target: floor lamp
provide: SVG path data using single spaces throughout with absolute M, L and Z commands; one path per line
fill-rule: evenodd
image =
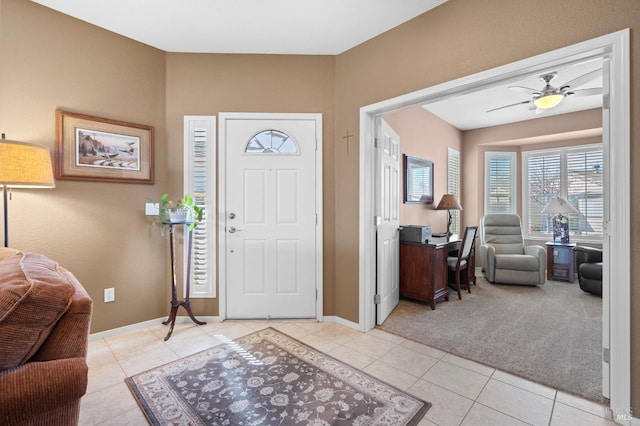
M 27 143 L 5 140 L 5 136 L 3 133 L 0 142 L 0 184 L 3 188 L 4 226 L 4 247 L 8 247 L 8 198 L 7 193 L 13 188 L 55 188 L 49 149 L 44 146 Z
M 451 210 L 463 210 L 463 209 L 455 195 L 451 194 L 444 194 L 441 199 L 436 208 L 436 210 L 447 210 L 448 212 L 447 237 L 449 239 L 452 235 L 451 227 L 452 221 L 452 217 Z

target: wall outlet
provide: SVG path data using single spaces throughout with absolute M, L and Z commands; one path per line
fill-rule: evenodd
M 115 300 L 115 289 L 113 288 L 106 288 L 108 289 L 104 289 L 104 302 L 114 302 Z
M 159 213 L 159 203 L 145 203 L 145 215 L 158 215 Z

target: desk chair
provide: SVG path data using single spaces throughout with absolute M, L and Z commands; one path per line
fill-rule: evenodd
M 467 270 L 470 263 L 469 258 L 472 252 L 478 227 L 466 227 L 462 240 L 462 243 L 457 257 L 451 256 L 447 258 L 448 271 L 455 275 L 455 285 L 460 300 L 461 298 L 461 274 L 463 270 L 468 274 Z M 469 293 L 471 293 L 470 288 L 471 284 L 467 278 L 467 288 Z

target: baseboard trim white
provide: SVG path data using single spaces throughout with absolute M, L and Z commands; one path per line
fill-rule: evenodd
M 115 336 L 128 332 L 140 330 L 161 324 L 166 320 L 165 316 L 160 318 L 154 319 L 117 328 L 95 333 L 89 335 L 89 341 L 93 341 Z M 220 317 L 216 316 L 198 316 L 199 320 L 207 322 L 221 322 Z M 176 323 L 190 322 L 192 320 L 188 316 L 176 316 Z

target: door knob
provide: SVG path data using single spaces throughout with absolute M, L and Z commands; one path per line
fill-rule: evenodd
M 230 219 L 234 219 L 236 216 L 236 214 L 232 212 L 231 213 L 230 212 L 228 216 L 229 218 Z
M 243 231 L 242 229 L 238 229 L 233 226 L 231 226 L 230 228 L 229 226 L 228 232 L 230 233 L 234 233 Z

